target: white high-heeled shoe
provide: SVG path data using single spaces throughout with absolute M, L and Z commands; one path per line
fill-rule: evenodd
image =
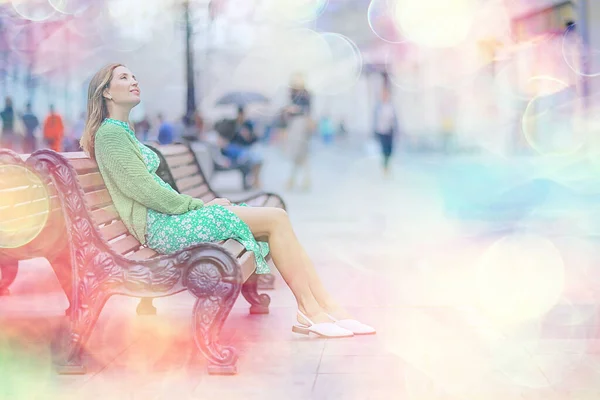
M 362 323 L 357 320 L 352 319 L 348 319 L 338 320 L 332 316 L 328 314 L 329 318 L 338 326 L 351 332 L 356 335 L 364 335 L 375 334 L 376 330 L 372 327 L 368 325 Z
M 353 333 L 349 330 L 346 329 L 331 322 L 325 323 L 314 323 L 306 316 L 302 312 L 298 310 L 298 314 L 306 321 L 307 321 L 309 325 L 292 325 L 292 331 L 296 333 L 307 335 L 313 333 L 319 336 L 326 338 L 337 338 L 352 337 Z

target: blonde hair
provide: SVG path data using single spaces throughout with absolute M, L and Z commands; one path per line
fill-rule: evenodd
M 305 75 L 301 72 L 297 72 L 292 75 L 292 76 L 290 84 L 290 88 L 298 90 L 305 90 L 306 88 Z
M 95 136 L 98 129 L 104 120 L 108 115 L 108 110 L 105 99 L 103 95 L 104 90 L 109 87 L 113 72 L 116 68 L 124 64 L 115 63 L 104 66 L 94 75 L 90 82 L 88 90 L 87 109 L 87 115 L 83 134 L 79 144 L 91 159 L 95 159 Z

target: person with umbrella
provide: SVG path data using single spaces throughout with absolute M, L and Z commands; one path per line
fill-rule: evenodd
M 240 165 L 247 165 L 251 172 L 249 175 L 253 181 L 251 185 L 244 181 L 244 187 L 251 187 L 257 189 L 261 187 L 260 174 L 263 162 L 263 157 L 256 148 L 256 143 L 258 142 L 258 138 L 254 131 L 254 127 L 252 123 L 246 119 L 244 109 L 241 105 L 238 110 L 233 136 L 230 138 L 224 138 L 224 145 L 222 149 L 222 153 L 235 164 Z
M 233 104 L 237 106 L 237 115 L 233 131 L 230 135 L 222 135 L 222 154 L 226 156 L 234 165 L 245 165 L 251 172 L 245 176 L 244 188 L 261 188 L 260 175 L 263 162 L 262 154 L 257 150 L 256 145 L 259 139 L 255 133 L 254 126 L 251 121 L 247 120 L 245 113 L 245 106 L 252 102 L 268 102 L 267 98 L 259 93 L 249 92 L 231 92 L 222 97 L 216 104 L 221 105 Z M 251 185 L 246 181 L 249 176 L 253 181 Z

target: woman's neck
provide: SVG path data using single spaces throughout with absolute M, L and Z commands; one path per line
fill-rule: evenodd
M 113 108 L 109 107 L 109 118 L 121 121 L 127 123 L 129 123 L 129 118 L 130 110 L 128 109 L 119 108 L 115 107 Z

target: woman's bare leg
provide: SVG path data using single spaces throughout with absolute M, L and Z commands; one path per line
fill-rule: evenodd
M 301 253 L 300 256 L 308 276 L 309 284 L 311 291 L 321 307 L 329 314 L 333 316 L 337 319 L 341 319 L 352 318 L 351 314 L 344 309 L 331 295 L 324 286 L 312 262 L 303 247 L 299 244 Z
M 271 253 L 274 263 L 296 298 L 299 308 L 316 322 L 331 322 L 323 312 L 334 313 L 336 318 L 345 318 L 349 316 L 333 299 L 325 289 L 312 263 L 296 237 L 286 212 L 280 208 L 262 207 L 258 208 L 233 206 L 228 208 L 247 224 L 255 237 L 263 237 L 267 235 Z

